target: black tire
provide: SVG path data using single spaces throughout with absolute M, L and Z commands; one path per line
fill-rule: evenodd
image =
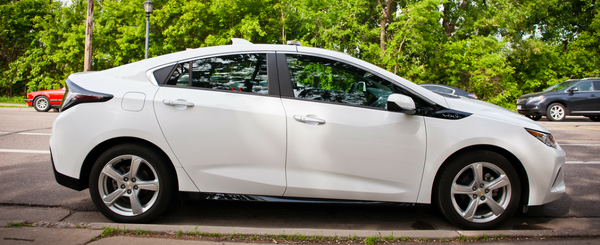
M 595 122 L 600 122 L 600 116 L 589 116 L 589 119 Z
M 49 111 L 51 107 L 49 99 L 45 96 L 39 96 L 35 98 L 33 102 L 33 107 L 39 112 L 45 112 Z
M 474 229 L 483 230 L 494 229 L 503 223 L 514 214 L 519 204 L 521 193 L 521 186 L 517 172 L 508 160 L 496 152 L 482 150 L 461 155 L 451 161 L 447 167 L 441 170 L 442 175 L 435 186 L 433 200 L 447 219 L 462 229 Z M 482 181 L 477 181 L 475 169 L 481 169 Z M 468 215 L 470 210 L 473 215 Z
M 558 103 L 553 103 L 547 108 L 547 112 L 546 117 L 551 121 L 562 121 L 566 117 L 567 113 L 566 109 L 562 104 Z
M 542 116 L 540 115 L 527 115 L 527 117 L 535 121 L 536 121 L 540 120 Z
M 108 149 L 97 159 L 91 171 L 89 181 L 89 189 L 92 200 L 99 211 L 112 221 L 126 223 L 145 223 L 156 218 L 165 210 L 176 191 L 176 179 L 172 169 L 166 165 L 171 162 L 161 155 L 155 153 L 144 145 L 130 144 L 121 144 Z M 138 169 L 133 177 L 130 170 L 132 163 L 138 163 Z M 131 205 L 133 200 L 141 205 Z M 116 197 L 109 201 L 111 195 Z M 105 204 L 103 197 L 109 202 Z

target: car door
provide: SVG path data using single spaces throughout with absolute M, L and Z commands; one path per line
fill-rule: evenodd
M 595 110 L 595 93 L 592 85 L 592 81 L 580 81 L 569 89 L 573 90 L 575 87 L 577 90 L 569 93 L 568 98 L 568 108 L 571 114 L 583 114 L 587 112 L 591 112 Z
M 287 175 L 287 188 L 284 196 L 295 197 L 410 202 L 416 201 L 425 158 L 426 139 L 424 117 L 386 111 L 387 97 L 398 90 L 397 86 L 373 73 L 344 62 L 332 59 L 308 55 L 288 54 L 278 54 L 279 75 L 288 79 L 281 79 L 282 102 L 286 111 L 288 140 L 286 171 Z
M 158 91 L 154 99 L 155 113 L 163 133 L 172 150 L 187 173 L 202 192 L 268 195 L 281 196 L 285 189 L 286 120 L 279 94 L 275 73 L 267 68 L 267 56 L 271 59 L 274 54 L 256 53 L 216 56 L 179 63 Z
M 594 91 L 592 95 L 592 100 L 593 108 L 595 113 L 600 113 L 600 81 L 593 81 L 593 85 Z

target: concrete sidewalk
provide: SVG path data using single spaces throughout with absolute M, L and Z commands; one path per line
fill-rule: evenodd
M 192 240 L 174 239 L 174 235 L 192 233 L 217 234 L 228 236 L 232 234 L 248 236 L 283 235 L 302 235 L 306 237 L 321 236 L 326 238 L 336 236 L 342 238 L 357 236 L 360 244 L 366 237 L 381 236 L 407 237 L 427 241 L 442 239 L 454 240 L 460 237 L 502 237 L 559 238 L 570 237 L 574 238 L 583 237 L 594 237 L 596 242 L 600 236 L 600 218 L 556 218 L 537 225 L 544 230 L 497 230 L 475 231 L 449 230 L 352 230 L 332 229 L 264 228 L 242 227 L 177 225 L 145 224 L 124 224 L 97 222 L 89 223 L 73 223 L 63 222 L 74 213 L 64 208 L 56 207 L 0 206 L 0 221 L 5 227 L 0 229 L 1 244 L 45 244 L 82 244 L 90 242 L 94 244 L 189 244 L 189 243 L 213 245 L 217 242 Z M 127 228 L 133 234 L 104 237 L 100 236 L 106 227 L 117 228 L 122 231 Z M 135 230 L 144 231 L 151 231 L 154 236 L 135 235 Z M 29 224 L 33 227 L 21 227 L 17 224 Z M 220 244 L 236 244 L 227 242 L 219 241 Z M 258 240 L 259 243 L 266 240 Z

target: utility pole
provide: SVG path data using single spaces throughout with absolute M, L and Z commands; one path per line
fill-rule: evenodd
M 91 71 L 92 65 L 92 47 L 93 25 L 93 4 L 94 0 L 88 0 L 87 9 L 86 29 L 85 38 L 85 48 L 84 63 L 84 67 L 83 71 Z

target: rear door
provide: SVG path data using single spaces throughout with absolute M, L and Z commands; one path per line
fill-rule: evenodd
M 229 54 L 204 58 L 179 63 L 165 83 L 158 91 L 154 99 L 155 112 L 162 131 L 171 148 L 190 177 L 202 192 L 267 195 L 281 196 L 285 188 L 286 117 L 280 100 L 276 74 L 266 64 L 274 58 L 272 53 L 245 53 L 233 55 Z

